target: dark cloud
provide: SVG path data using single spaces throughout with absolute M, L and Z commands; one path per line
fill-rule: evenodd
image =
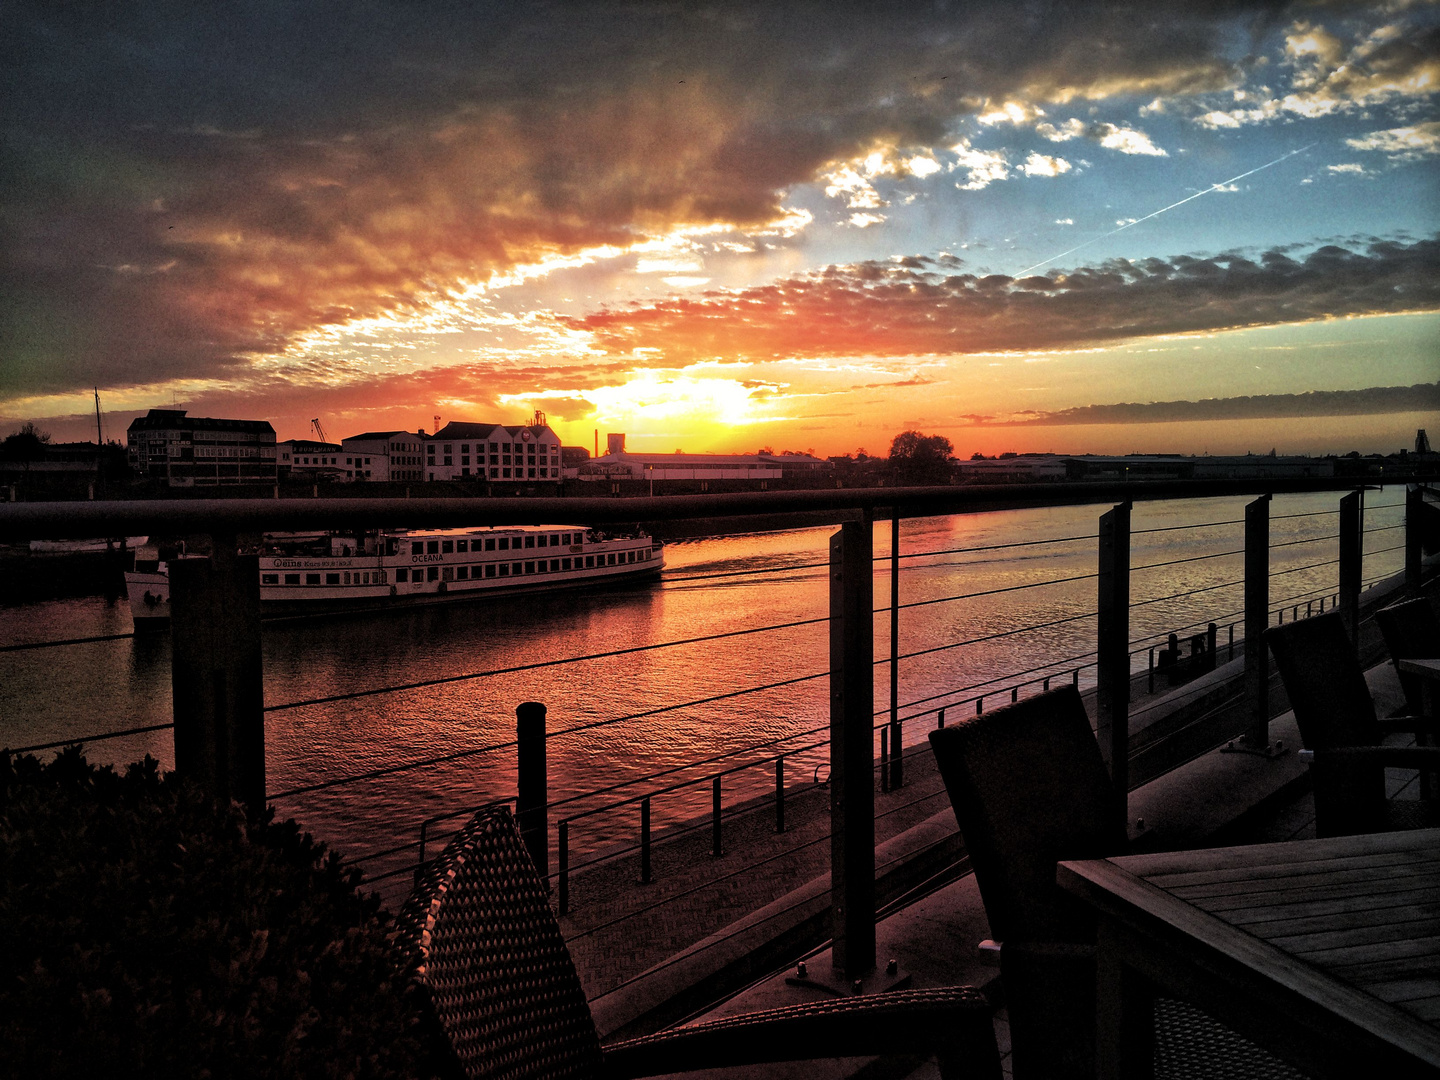
M 1351 390 L 1250 396 L 1184 401 L 1092 405 L 1051 412 L 1035 412 L 1011 419 L 974 415 L 965 418 L 975 427 L 1068 426 L 1167 423 L 1230 420 L 1260 420 L 1440 412 L 1440 382 L 1407 386 L 1379 387 Z
M 1013 94 L 1044 101 L 1120 93 L 1183 93 L 1224 87 L 1235 74 L 1224 56 L 1235 30 L 1273 19 L 1273 5 L 981 3 L 952 7 L 807 4 L 640 4 L 260 3 L 8 4 L 0 47 L 0 335 L 6 396 L 141 384 L 183 376 L 234 377 L 305 330 L 420 304 L 435 291 L 550 254 L 699 222 L 757 223 L 775 217 L 783 189 L 878 143 L 932 145 L 985 100 Z
M 609 310 L 561 321 L 593 332 L 603 346 L 618 353 L 645 346 L 661 349 L 656 362 L 676 363 L 719 356 L 755 360 L 799 356 L 946 355 L 1007 350 L 1061 349 L 1166 334 L 1221 330 L 1359 315 L 1437 310 L 1440 306 L 1440 238 L 1405 244 L 1381 241 L 1359 252 L 1328 244 L 1299 259 L 1276 249 L 1251 259 L 1238 255 L 1107 261 L 1095 266 L 1017 279 L 1002 275 L 942 274 L 880 263 L 835 268 L 746 290 Z

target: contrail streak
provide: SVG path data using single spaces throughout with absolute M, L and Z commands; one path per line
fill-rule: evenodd
M 1317 143 L 1313 143 L 1289 152 L 1274 160 L 1224 181 L 1218 182 L 1187 197 L 1101 235 L 1092 238 L 1072 248 L 1033 265 L 1019 272 L 1015 277 L 1023 277 L 1035 270 L 1065 257 L 1094 243 L 1149 220 L 1196 199 L 1282 162 L 1313 147 Z

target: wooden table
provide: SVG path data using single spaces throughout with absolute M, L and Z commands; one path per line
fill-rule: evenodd
M 1314 1077 L 1440 1076 L 1440 828 L 1208 850 L 1063 862 L 1057 868 L 1058 884 L 1099 911 L 1097 1056 L 1100 1077 L 1148 1076 L 1153 1059 L 1153 997 L 1158 993 L 1187 1001 Z

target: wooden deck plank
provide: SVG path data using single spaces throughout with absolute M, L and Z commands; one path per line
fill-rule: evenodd
M 1223 920 L 1268 940 L 1312 933 L 1353 929 L 1367 926 L 1380 927 L 1401 923 L 1424 925 L 1427 921 L 1432 928 L 1440 929 L 1440 901 L 1430 899 L 1422 903 L 1363 903 L 1357 898 L 1342 910 L 1284 917 L 1284 912 L 1274 908 L 1265 909 L 1260 913 L 1242 911 L 1228 913 Z
M 1306 960 L 1327 970 L 1351 963 L 1366 962 L 1380 962 L 1396 959 L 1440 956 L 1440 935 L 1423 936 L 1386 942 L 1334 947 L 1330 949 L 1311 951 Z
M 1429 978 L 1399 979 L 1390 981 L 1369 983 L 1366 988 L 1368 992 L 1383 1000 L 1395 1003 L 1411 1002 L 1434 997 L 1440 997 L 1440 975 Z
M 1230 882 L 1247 883 L 1272 879 L 1325 877 L 1352 870 L 1373 878 L 1384 873 L 1388 866 L 1419 868 L 1421 872 L 1440 870 L 1440 851 L 1427 850 L 1420 854 L 1408 851 L 1385 852 L 1374 856 L 1360 855 L 1289 862 L 1275 859 L 1226 864 L 1192 870 L 1140 874 L 1136 875 L 1156 886 L 1171 892 L 1187 886 Z M 1263 847 L 1280 847 L 1284 845 L 1257 845 Z
M 1436 922 L 1432 917 L 1417 920 L 1390 922 L 1377 926 L 1269 937 L 1263 939 L 1284 952 L 1320 966 L 1311 956 L 1336 948 L 1377 945 L 1396 941 L 1410 940 L 1419 935 L 1436 931 Z
M 1256 892 L 1248 891 L 1193 895 L 1189 890 L 1176 890 L 1174 894 L 1214 914 L 1241 907 L 1295 904 L 1342 899 L 1373 894 L 1374 881 L 1362 880 L 1322 886 L 1298 886 L 1293 888 L 1267 889 Z M 1436 884 L 1427 878 L 1413 879 L 1408 877 L 1395 878 L 1392 884 L 1398 891 L 1411 896 L 1436 895 Z
M 1143 879 L 1183 899 L 1193 901 L 1205 898 L 1247 894 L 1262 890 L 1289 891 L 1353 884 L 1365 885 L 1388 880 L 1434 880 L 1440 876 L 1440 861 L 1423 864 L 1389 864 L 1385 867 L 1367 866 L 1344 868 L 1332 865 L 1322 873 L 1312 871 L 1301 874 L 1290 875 L 1277 872 L 1270 874 L 1228 875 L 1222 878 L 1208 874 L 1199 876 L 1191 885 L 1166 886 L 1149 877 Z

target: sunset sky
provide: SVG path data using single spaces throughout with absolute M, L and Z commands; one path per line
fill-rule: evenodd
M 301 3 L 8 5 L 0 16 L 0 435 L 31 419 L 59 439 L 94 437 L 91 388 L 98 385 L 110 438 L 148 408 L 176 403 L 196 415 L 270 419 L 281 438 L 305 436 L 317 416 L 331 436 L 466 420 L 520 423 L 538 407 L 569 445 L 623 430 L 632 450 L 882 452 L 907 427 L 948 436 L 958 452 L 1326 452 L 1399 450 L 1422 425 L 1440 437 L 1440 5 L 1313 3 L 588 4 Z

